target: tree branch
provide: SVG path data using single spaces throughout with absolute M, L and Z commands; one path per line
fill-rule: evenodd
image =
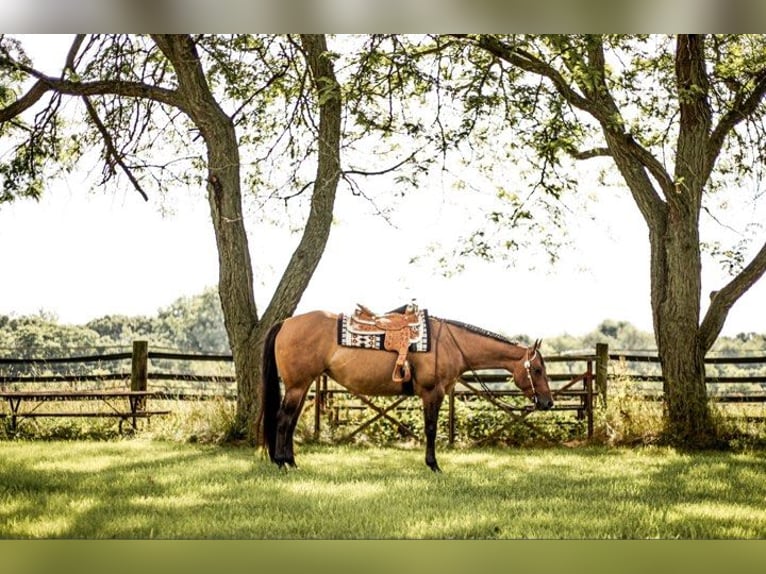
M 649 172 L 655 178 L 666 197 L 674 191 L 675 187 L 675 183 L 673 179 L 659 160 L 650 152 L 636 141 L 632 136 L 628 134 L 625 142 L 633 157 L 639 161 Z M 653 194 L 657 201 L 660 201 L 659 197 Z
M 114 143 L 113 138 L 100 118 L 90 99 L 93 95 L 113 95 L 153 99 L 183 110 L 181 99 L 175 91 L 137 82 L 111 81 L 87 82 L 78 82 L 64 79 L 67 70 L 74 72 L 76 56 L 86 36 L 80 34 L 75 36 L 67 55 L 61 78 L 54 78 L 20 62 L 3 57 L 0 61 L 3 65 L 20 70 L 38 79 L 25 95 L 15 102 L 0 110 L 0 122 L 11 121 L 33 106 L 49 91 L 59 94 L 78 96 L 83 100 L 88 114 L 102 137 L 106 149 L 107 163 L 111 160 L 123 170 L 133 186 L 147 202 L 148 197 L 137 179 L 123 160 Z
M 603 48 L 603 39 L 599 36 L 588 36 L 588 63 L 582 65 L 594 72 L 586 76 L 591 79 L 592 86 L 588 87 L 588 83 L 583 79 L 583 90 L 586 94 L 590 94 L 593 100 L 606 110 L 606 115 L 609 119 L 605 122 L 596 117 L 600 122 L 605 134 L 614 133 L 612 144 L 625 150 L 631 158 L 638 161 L 655 179 L 666 196 L 673 191 L 673 180 L 664 167 L 651 152 L 639 144 L 630 133 L 626 133 L 622 124 L 622 116 L 612 96 L 606 81 L 606 60 Z M 642 188 L 644 194 L 657 209 L 660 205 L 660 200 L 651 184 L 643 184 Z M 614 118 L 621 118 L 617 122 Z
M 110 80 L 87 82 L 80 82 L 49 76 L 31 67 L 3 56 L 0 60 L 0 65 L 23 71 L 38 80 L 27 93 L 18 100 L 0 110 L 0 122 L 9 121 L 28 109 L 38 101 L 47 91 L 54 91 L 64 95 L 77 96 L 88 96 L 111 95 L 151 99 L 186 111 L 184 102 L 177 91 L 147 84 L 140 82 L 134 82 Z
M 0 123 L 11 121 L 38 102 L 50 89 L 45 83 L 38 81 L 31 87 L 29 91 L 16 101 L 4 108 L 0 108 Z
M 148 201 L 148 197 L 129 167 L 125 164 L 114 144 L 113 140 L 105 125 L 101 121 L 95 108 L 87 96 L 81 96 L 88 112 L 89 116 L 96 126 L 104 142 L 107 154 L 121 168 L 128 178 L 133 186 L 139 193 L 145 201 Z
M 62 79 L 66 70 L 75 71 L 75 60 L 81 46 L 85 38 L 85 34 L 77 34 L 73 40 L 73 42 L 68 52 L 66 60 L 64 69 L 62 73 Z
M 599 120 L 607 121 L 604 111 L 597 106 L 590 100 L 573 90 L 565 78 L 554 68 L 533 55 L 519 48 L 515 48 L 502 42 L 493 35 L 482 34 L 475 41 L 476 45 L 504 61 L 525 71 L 542 76 L 550 80 L 561 95 L 572 105 L 589 113 Z
M 199 128 L 205 138 L 214 137 L 213 133 L 218 123 L 224 116 L 230 120 L 214 97 L 196 50 L 196 46 L 193 39 L 190 35 L 153 34 L 151 37 L 159 49 L 172 64 L 178 78 L 179 88 L 175 105 L 189 116 Z M 200 102 L 188 101 L 181 94 L 193 94 L 193 98 L 201 98 L 204 102 L 203 106 Z M 230 127 L 233 135 L 234 127 L 232 121 Z
M 749 264 L 726 285 L 721 289 L 712 294 L 710 305 L 700 326 L 700 341 L 703 351 L 708 351 L 719 335 L 731 308 L 743 294 L 749 290 L 766 272 L 766 242 Z
M 720 120 L 711 133 L 707 151 L 709 165 L 713 166 L 727 136 L 739 123 L 749 118 L 756 110 L 766 95 L 766 68 L 762 68 L 755 74 L 756 82 L 754 88 L 746 96 L 740 92 L 730 110 L 722 116 Z
M 411 153 L 409 156 L 389 167 L 383 168 L 379 170 L 371 171 L 365 170 L 351 169 L 343 170 L 341 174 L 345 177 L 351 175 L 358 175 L 367 177 L 372 176 L 384 175 L 392 172 L 414 159 L 417 154 L 423 149 L 419 148 Z
M 656 220 L 663 207 L 663 202 L 645 172 L 649 172 L 667 195 L 673 188 L 673 180 L 659 161 L 646 149 L 641 146 L 630 134 L 625 132 L 620 120 L 619 111 L 609 92 L 605 77 L 603 50 L 600 41 L 590 41 L 588 55 L 588 63 L 582 62 L 583 66 L 589 67 L 594 73 L 592 79 L 594 85 L 584 90 L 585 96 L 574 90 L 566 78 L 552 66 L 526 51 L 504 43 L 493 35 L 481 35 L 476 39 L 471 39 L 474 43 L 502 60 L 527 72 L 541 76 L 551 81 L 555 89 L 569 104 L 588 113 L 601 124 L 611 156 L 627 181 L 646 220 Z
M 422 148 L 413 152 L 404 159 L 389 167 L 374 171 L 369 171 L 354 169 L 341 170 L 341 176 L 351 189 L 353 195 L 361 196 L 372 204 L 376 211 L 376 214 L 384 218 L 389 223 L 391 223 L 388 217 L 375 203 L 369 196 L 362 191 L 360 186 L 348 176 L 355 175 L 369 177 L 384 175 L 395 171 L 408 162 L 412 160 L 423 149 Z M 312 180 L 300 187 L 297 191 L 287 195 L 275 197 L 278 199 L 286 202 L 305 193 L 310 188 L 314 185 L 316 181 Z
M 597 157 L 607 157 L 612 156 L 611 150 L 607 147 L 598 147 L 585 150 L 579 150 L 575 149 L 567 150 L 570 156 L 574 158 L 574 159 L 583 160 L 591 159 Z

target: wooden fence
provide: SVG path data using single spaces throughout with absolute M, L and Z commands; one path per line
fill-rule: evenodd
M 132 351 L 84 356 L 33 359 L 19 358 L 0 358 L 0 391 L 43 385 L 46 389 L 67 388 L 93 388 L 97 382 L 100 388 L 120 388 L 138 392 L 153 390 L 153 397 L 168 400 L 203 400 L 215 398 L 236 399 L 236 384 L 231 355 L 194 354 L 151 350 L 146 341 L 134 341 Z M 638 390 L 651 399 L 662 395 L 662 376 L 658 373 L 639 372 L 630 366 L 659 365 L 659 358 L 646 354 L 610 352 L 606 344 L 598 344 L 594 353 L 563 354 L 546 358 L 557 410 L 570 412 L 576 421 L 584 424 L 588 436 L 592 436 L 594 424 L 594 407 L 598 404 L 606 405 L 610 388 L 635 383 L 646 384 Z M 510 423 L 533 425 L 533 420 L 545 418 L 545 413 L 535 414 L 519 401 L 520 393 L 510 382 L 508 373 L 484 372 L 462 376 L 446 403 L 449 441 L 456 439 L 456 408 L 462 403 L 481 402 L 507 414 Z M 309 399 L 314 405 L 314 433 L 320 434 L 324 417 L 332 424 L 339 419 L 343 410 L 368 409 L 371 417 L 352 428 L 344 438 L 352 438 L 375 421 L 384 420 L 399 427 L 403 434 L 414 434 L 396 415 L 397 409 L 414 408 L 405 397 L 395 397 L 382 406 L 366 397 L 355 396 L 326 378 L 320 378 L 312 389 Z M 711 397 L 720 402 L 766 402 L 766 375 L 729 376 L 714 374 L 708 377 Z M 766 356 L 752 357 L 713 357 L 706 359 L 706 364 L 717 367 L 724 365 L 763 365 L 766 374 Z M 219 364 L 217 373 L 198 374 L 197 363 Z M 80 365 L 80 372 L 58 372 L 63 365 Z M 186 364 L 195 372 L 180 372 L 171 365 Z M 81 372 L 103 370 L 106 363 L 113 365 L 108 372 Z M 115 369 L 114 364 L 124 363 L 124 370 Z M 740 388 L 744 385 L 751 387 L 745 391 Z
M 80 386 L 91 383 L 101 383 L 102 388 L 128 385 L 131 391 L 147 391 L 150 384 L 162 399 L 203 400 L 210 398 L 236 398 L 236 380 L 231 367 L 230 374 L 212 373 L 204 374 L 157 369 L 150 370 L 150 361 L 162 363 L 213 363 L 233 364 L 232 356 L 228 354 L 196 354 L 150 350 L 147 340 L 133 341 L 132 352 L 106 353 L 92 355 L 50 358 L 0 358 L 0 389 L 5 390 L 11 385 L 46 385 L 50 388 Z M 50 367 L 64 365 L 95 365 L 94 371 L 105 364 L 125 363 L 122 370 L 115 369 L 111 372 L 77 373 L 75 367 L 68 373 L 49 374 Z M 6 373 L 22 367 L 35 367 L 45 373 Z
M 757 356 L 723 357 L 706 357 L 704 361 L 708 372 L 706 378 L 709 398 L 722 403 L 735 402 L 766 403 L 766 354 Z M 634 383 L 643 383 L 642 389 L 648 398 L 660 399 L 662 395 L 663 378 L 660 372 L 660 360 L 654 354 L 619 353 L 607 353 L 610 368 L 609 379 L 611 386 L 622 384 L 627 381 Z M 758 371 L 764 374 L 724 375 L 714 372 L 719 368 L 730 365 L 742 367 L 757 365 L 762 366 Z M 655 373 L 636 372 L 635 365 L 650 365 L 654 367 Z
M 500 424 L 481 440 L 488 441 L 498 437 L 512 424 L 522 424 L 540 435 L 548 435 L 544 427 L 550 419 L 545 417 L 549 412 L 535 411 L 519 389 L 515 387 L 509 373 L 502 371 L 482 371 L 464 374 L 457 382 L 447 399 L 447 432 L 449 444 L 453 444 L 458 436 L 457 425 L 459 405 L 471 406 L 478 404 L 488 405 L 506 415 L 504 424 Z M 315 438 L 320 435 L 323 417 L 327 419 L 330 426 L 338 426 L 344 415 L 354 411 L 368 411 L 368 417 L 351 425 L 338 440 L 343 441 L 350 440 L 379 420 L 385 420 L 397 428 L 400 435 L 418 438 L 418 434 L 394 412 L 405 409 L 421 409 L 418 397 L 405 396 L 374 398 L 353 394 L 325 376 L 318 380 L 313 395 Z M 551 411 L 558 413 L 574 414 L 574 422 L 583 423 L 588 437 L 592 437 L 594 430 L 594 406 L 595 390 L 597 374 L 595 355 L 572 355 L 564 357 L 546 357 L 546 364 L 566 363 L 571 366 L 567 372 L 548 372 L 555 405 Z

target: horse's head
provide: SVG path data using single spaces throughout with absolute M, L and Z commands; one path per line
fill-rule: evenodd
M 553 407 L 553 401 L 548 381 L 544 360 L 539 350 L 542 340 L 537 339 L 532 347 L 527 348 L 524 356 L 516 362 L 512 373 L 516 385 L 534 404 L 536 408 L 547 410 Z

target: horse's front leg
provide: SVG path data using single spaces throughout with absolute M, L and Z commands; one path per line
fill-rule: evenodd
M 424 414 L 426 442 L 426 451 L 425 462 L 430 469 L 435 472 L 442 472 L 437 462 L 435 452 L 435 446 L 439 411 L 444 397 L 444 392 L 441 387 L 437 387 L 422 394 Z

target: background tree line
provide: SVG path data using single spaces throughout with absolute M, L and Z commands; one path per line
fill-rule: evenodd
M 7 358 L 49 358 L 93 355 L 129 351 L 135 339 L 149 340 L 150 350 L 164 350 L 204 354 L 230 354 L 219 296 L 215 288 L 211 286 L 198 295 L 181 297 L 152 316 L 106 315 L 79 325 L 61 324 L 55 315 L 42 311 L 34 315 L 12 316 L 0 315 L 0 356 Z M 622 320 L 606 319 L 589 332 L 577 335 L 564 333 L 544 340 L 545 355 L 559 355 L 594 352 L 597 343 L 606 343 L 613 354 L 619 352 L 657 355 L 654 335 Z M 720 337 L 711 350 L 713 356 L 736 357 L 764 355 L 766 347 L 766 333 L 750 333 Z M 766 365 L 716 365 L 707 367 L 707 375 L 729 376 L 766 375 Z M 661 373 L 658 364 L 636 363 L 630 365 L 630 373 L 648 375 Z M 210 370 L 205 364 L 169 362 L 164 367 L 174 371 Z M 22 374 L 41 371 L 40 367 L 8 366 L 3 374 Z M 121 372 L 126 368 L 118 363 L 104 363 L 96 367 L 105 372 Z M 68 372 L 72 365 L 46 365 L 43 370 L 51 372 Z M 505 334 L 525 344 L 532 344 L 527 334 Z M 556 371 L 582 365 L 556 365 Z M 619 366 L 611 371 L 618 376 Z
M 216 354 L 230 354 L 218 293 L 215 288 L 208 288 L 198 295 L 178 299 L 152 316 L 105 315 L 80 325 L 61 324 L 54 315 L 42 311 L 35 315 L 14 316 L 0 315 L 0 356 L 7 358 L 32 358 L 39 359 L 74 356 L 87 356 L 130 351 L 134 340 L 148 340 L 151 350 L 169 350 L 187 353 Z M 5 375 L 49 372 L 72 373 L 73 364 L 38 366 L 5 366 Z M 123 372 L 130 367 L 118 362 L 103 362 L 96 366 L 82 365 L 82 372 L 95 368 L 101 372 Z M 164 367 L 176 372 L 196 368 L 193 364 L 181 365 L 177 362 L 167 363 Z

